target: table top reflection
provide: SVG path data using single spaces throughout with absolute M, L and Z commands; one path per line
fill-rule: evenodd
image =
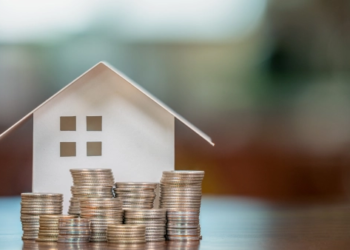
M 199 250 L 213 249 L 242 250 L 269 250 L 280 249 L 289 250 L 294 249 L 341 250 L 349 249 L 350 243 L 350 204 L 292 205 L 273 205 L 251 200 L 228 197 L 204 197 L 201 212 L 201 226 L 203 238 L 200 242 L 178 242 L 172 241 L 139 245 L 115 245 L 104 243 L 74 244 L 37 242 L 33 241 L 21 241 L 22 233 L 20 219 L 20 197 L 0 198 L 0 250 L 51 250 L 82 249 L 93 250 L 104 249 L 108 250 L 113 249 L 135 249 Z

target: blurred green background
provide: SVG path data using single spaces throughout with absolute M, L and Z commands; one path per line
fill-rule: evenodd
M 212 0 L 170 1 L 150 0 L 144 1 L 124 0 L 118 1 L 100 0 L 54 1 L 34 0 L 0 1 L 0 132 L 4 131 L 30 111 L 99 61 L 106 61 L 124 73 L 212 137 L 217 146 L 213 148 L 178 122 L 176 129 L 176 169 L 204 169 L 206 173 L 204 184 L 204 193 L 247 196 L 280 201 L 296 201 L 328 199 L 348 199 L 348 178 L 350 131 L 350 95 L 349 78 L 350 52 L 349 48 L 350 2 L 343 0 L 295 0 L 291 1 L 263 0 Z M 31 191 L 31 138 L 27 135 L 31 128 L 30 122 L 0 142 L 0 195 L 16 195 L 24 191 Z

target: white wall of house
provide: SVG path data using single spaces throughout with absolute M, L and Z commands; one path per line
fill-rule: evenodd
M 33 192 L 56 192 L 64 194 L 64 212 L 67 212 L 71 195 L 70 188 L 73 184 L 69 169 L 74 168 L 112 168 L 116 181 L 132 181 L 159 182 L 163 171 L 174 169 L 174 117 L 161 107 L 103 64 L 102 63 L 77 80 L 77 82 L 68 88 L 34 113 L 33 172 Z M 76 116 L 76 131 L 60 131 L 60 116 Z M 102 116 L 102 131 L 86 131 L 86 116 Z M 60 157 L 60 142 L 76 142 L 76 157 Z M 102 141 L 102 156 L 87 156 L 86 145 L 87 141 Z

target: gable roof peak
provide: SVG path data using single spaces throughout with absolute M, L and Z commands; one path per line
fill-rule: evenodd
M 79 79 L 90 72 L 92 70 L 97 67 L 105 67 L 112 71 L 144 94 L 172 115 L 177 119 L 188 127 L 196 133 L 213 146 L 216 145 L 212 141 L 210 137 L 203 132 L 188 121 L 180 115 L 174 111 L 146 90 L 129 78 L 109 64 L 104 61 L 100 61 L 77 78 L 63 88 L 55 94 L 41 104 L 33 110 L 12 126 L 1 134 L 0 135 L 0 139 L 8 133 L 14 129 L 23 122 L 36 111 L 57 96 L 67 89 L 72 85 Z

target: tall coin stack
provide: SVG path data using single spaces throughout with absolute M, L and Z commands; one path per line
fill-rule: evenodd
M 85 198 L 113 198 L 112 188 L 114 184 L 114 180 L 113 175 L 111 169 L 71 169 L 70 171 L 73 178 L 73 182 L 74 186 L 71 187 L 72 197 L 70 201 L 69 214 L 76 215 L 80 215 L 80 199 Z
M 81 218 L 85 218 L 90 220 L 91 236 L 90 241 L 95 242 L 107 242 L 107 229 L 108 225 L 123 224 L 123 216 L 122 203 L 119 199 L 115 198 L 89 198 L 87 199 L 82 199 L 80 202 L 81 215 L 80 213 Z
M 80 243 L 89 242 L 90 238 L 90 223 L 88 219 L 76 218 L 61 218 L 59 221 L 59 229 L 58 242 L 65 243 Z
M 183 209 L 181 210 L 178 209 L 174 210 L 167 210 L 167 218 L 168 222 L 167 227 L 167 236 L 168 240 L 185 241 L 195 240 L 197 241 L 201 239 L 201 232 L 199 218 L 199 210 Z
M 108 243 L 125 244 L 137 244 L 144 243 L 146 242 L 145 235 L 145 226 L 143 225 L 109 225 L 107 231 L 107 235 Z
M 21 216 L 22 228 L 24 232 L 22 239 L 25 240 L 33 240 L 38 237 L 39 229 L 39 221 L 40 215 L 49 215 L 62 214 L 63 204 L 62 206 L 63 198 L 63 194 L 47 193 L 21 193 Z
M 123 203 L 123 209 L 149 209 L 153 208 L 154 198 L 155 200 L 156 195 L 155 191 L 159 183 L 153 183 L 131 182 L 127 182 L 123 183 L 118 181 L 115 185 L 114 191 L 117 197 L 121 199 Z
M 166 227 L 166 209 L 129 209 L 125 211 L 125 224 L 144 225 L 146 226 L 146 241 L 148 242 L 165 241 Z
M 75 218 L 78 216 L 70 215 L 40 215 L 40 225 L 38 237 L 35 241 L 46 242 L 57 242 L 58 238 L 58 233 L 59 233 L 58 229 L 59 219 L 62 218 Z
M 164 171 L 161 181 L 160 192 L 160 208 L 180 208 L 197 209 L 199 210 L 201 205 L 202 191 L 202 181 L 204 177 L 204 171 Z
M 201 239 L 200 232 L 199 214 L 200 212 L 202 193 L 202 181 L 204 177 L 204 171 L 165 171 L 162 176 L 160 190 L 160 207 L 167 209 L 168 220 L 167 229 L 167 235 L 169 240 L 185 240 L 183 239 L 197 240 Z M 185 233 L 189 233 L 189 237 L 186 237 Z

